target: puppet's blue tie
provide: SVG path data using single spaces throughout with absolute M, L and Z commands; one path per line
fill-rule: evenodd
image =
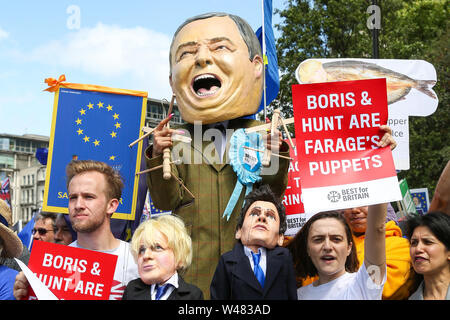
M 157 285 L 157 290 L 155 298 L 155 300 L 160 300 L 160 299 L 168 289 L 170 286 L 170 284 L 165 284 L 167 285 L 161 285 L 163 286 Z
M 265 277 L 264 273 L 260 265 L 259 264 L 261 255 L 260 251 L 258 254 L 256 254 L 252 252 L 252 254 L 254 265 L 254 273 L 257 279 L 261 285 L 261 287 L 264 287 Z

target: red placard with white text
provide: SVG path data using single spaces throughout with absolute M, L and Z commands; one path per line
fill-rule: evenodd
M 118 257 L 115 255 L 89 250 L 41 241 L 34 241 L 33 247 L 28 265 L 28 267 L 37 277 L 41 282 L 45 284 L 58 299 L 71 300 L 108 300 L 110 295 L 111 287 Z M 29 295 L 26 299 L 33 299 L 34 294 L 31 289 Z
M 284 236 L 294 236 L 298 231 L 306 222 L 310 215 L 305 212 L 302 197 L 302 187 L 299 172 L 299 164 L 296 147 L 294 148 L 290 147 L 290 154 L 291 160 L 289 164 L 288 175 L 288 183 L 283 198 L 282 202 L 286 210 L 286 216 L 287 228 Z M 296 145 L 296 138 L 291 138 L 292 142 Z M 285 140 L 286 143 L 290 144 L 289 140 Z
M 299 213 L 304 213 L 304 209 L 302 201 L 301 190 L 301 185 L 299 171 L 299 165 L 298 161 L 296 148 L 290 147 L 290 154 L 291 160 L 289 164 L 288 175 L 288 183 L 284 195 L 282 202 L 285 207 L 286 211 L 286 215 L 298 214 Z M 296 139 L 292 137 L 292 142 L 296 145 Z M 288 143 L 290 141 L 284 140 Z
M 292 89 L 299 170 L 302 186 L 302 195 L 305 212 L 316 212 L 326 210 L 354 207 L 398 200 L 401 196 L 390 147 L 378 148 L 376 144 L 384 133 L 378 127 L 386 124 L 388 117 L 386 86 L 386 79 L 365 80 L 310 84 L 293 85 Z

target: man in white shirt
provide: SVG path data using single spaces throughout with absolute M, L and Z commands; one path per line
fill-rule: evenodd
M 113 285 L 110 296 L 110 300 L 120 299 L 127 284 L 131 280 L 139 277 L 136 264 L 130 252 L 129 244 L 114 237 L 111 231 L 110 224 L 111 217 L 118 207 L 123 185 L 120 174 L 105 163 L 91 160 L 76 160 L 69 163 L 66 169 L 68 194 L 69 198 L 69 216 L 73 228 L 77 233 L 77 240 L 70 245 L 76 247 L 117 255 L 118 259 L 114 276 Z M 19 300 L 27 295 L 29 284 L 22 272 L 17 275 L 14 287 L 14 297 Z

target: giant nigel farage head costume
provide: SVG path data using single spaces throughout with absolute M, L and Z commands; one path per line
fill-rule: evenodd
M 260 104 L 263 86 L 263 78 L 264 66 L 259 42 L 250 26 L 240 17 L 223 13 L 207 13 L 186 20 L 177 30 L 173 38 L 170 50 L 170 84 L 175 95 L 182 118 L 189 123 L 200 121 L 204 124 L 214 123 L 237 118 L 256 113 Z

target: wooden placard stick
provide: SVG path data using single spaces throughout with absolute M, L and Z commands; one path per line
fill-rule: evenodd
M 147 137 L 152 134 L 152 132 L 156 129 L 154 128 L 143 127 L 142 130 L 142 131 L 147 132 L 129 145 L 130 148 L 137 143 Z
M 160 169 L 164 166 L 162 165 L 161 165 L 148 169 L 146 169 L 142 171 L 136 173 L 136 175 L 144 174 L 150 172 L 154 171 L 158 169 Z M 171 162 L 171 164 L 177 164 L 181 163 L 181 160 L 178 160 Z
M 278 126 L 279 117 L 280 111 L 279 109 L 275 109 L 272 117 L 271 128 L 270 135 L 271 133 L 271 142 L 272 144 L 273 133 Z M 266 147 L 264 154 L 263 153 L 262 165 L 266 167 L 268 167 L 270 164 L 270 159 L 272 152 L 267 148 Z
M 170 148 L 164 148 L 163 151 L 163 179 L 168 180 L 171 178 L 170 158 Z M 169 116 L 172 112 L 174 102 L 175 98 L 175 94 L 173 94 L 172 97 L 169 107 L 168 113 L 167 113 Z M 166 125 L 167 128 L 170 129 L 169 121 Z
M 290 133 L 287 128 L 285 121 L 281 116 L 280 119 L 280 120 L 284 129 L 289 140 L 290 144 L 292 148 L 295 148 L 293 141 L 292 141 Z

